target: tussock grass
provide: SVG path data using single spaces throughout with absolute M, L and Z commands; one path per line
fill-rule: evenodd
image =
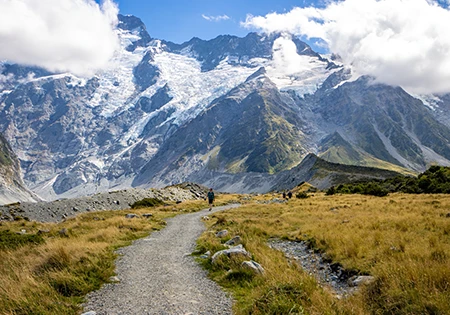
M 106 211 L 83 214 L 58 224 L 50 224 L 24 221 L 0 222 L 0 314 L 79 314 L 85 294 L 97 289 L 114 274 L 115 249 L 130 244 L 132 240 L 146 236 L 153 231 L 165 227 L 164 219 L 180 213 L 196 211 L 207 207 L 206 201 L 187 201 L 180 204 L 120 211 Z M 231 195 L 218 195 L 217 205 L 228 203 L 236 197 Z M 127 213 L 135 213 L 141 217 L 128 220 L 124 217 Z M 147 219 L 141 215 L 152 212 L 153 216 Z M 26 235 L 15 234 L 26 229 Z
M 224 229 L 230 230 L 230 236 L 240 235 L 245 247 L 266 270 L 265 275 L 234 277 L 228 275 L 242 272 L 239 264 L 223 264 L 213 265 L 207 260 L 202 261 L 213 279 L 232 292 L 237 301 L 234 308 L 235 314 L 450 314 L 450 218 L 446 217 L 450 210 L 450 200 L 447 195 L 416 195 L 394 194 L 384 198 L 356 195 L 344 195 L 326 196 L 319 192 L 307 199 L 292 199 L 286 204 L 256 204 L 248 203 L 244 206 L 215 215 L 214 220 L 209 220 L 210 230 L 199 239 L 199 249 L 215 251 L 221 249 L 227 239 L 219 240 L 212 232 Z M 311 246 L 320 251 L 329 259 L 361 274 L 369 274 L 375 277 L 374 282 L 361 288 L 354 296 L 339 300 L 330 289 L 319 286 L 313 277 L 302 270 L 295 264 L 289 263 L 283 254 L 268 247 L 267 242 L 269 238 L 279 238 L 291 240 L 308 240 Z M 259 196 L 254 199 L 270 199 L 274 196 Z

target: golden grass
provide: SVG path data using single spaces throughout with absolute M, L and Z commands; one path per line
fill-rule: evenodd
M 187 201 L 177 205 L 172 204 L 155 208 L 148 208 L 118 211 L 106 211 L 94 213 L 86 213 L 57 224 L 29 222 L 25 221 L 9 222 L 0 222 L 0 232 L 9 230 L 15 233 L 24 229 L 30 234 L 36 234 L 40 230 L 46 230 L 50 232 L 42 234 L 45 242 L 41 244 L 31 244 L 12 249 L 0 249 L 0 314 L 79 314 L 84 297 L 89 292 L 97 289 L 114 275 L 114 261 L 116 257 L 114 250 L 120 247 L 128 245 L 132 240 L 146 236 L 154 230 L 159 230 L 165 226 L 164 219 L 181 213 L 196 211 L 207 207 L 207 203 L 203 201 Z M 153 213 L 152 217 L 148 219 L 142 218 L 128 219 L 124 218 L 126 213 L 134 213 L 140 215 L 147 213 Z M 237 197 L 230 195 L 219 195 L 216 204 L 220 205 L 228 203 Z M 66 229 L 68 233 L 60 234 L 61 229 Z
M 450 198 L 446 195 L 413 195 L 395 194 L 383 198 L 357 195 L 329 196 L 320 193 L 308 199 L 291 199 L 288 204 L 272 204 L 266 205 L 253 203 L 216 215 L 216 220 L 209 221 L 211 230 L 229 229 L 231 236 L 240 235 L 246 248 L 252 253 L 255 260 L 262 264 L 266 271 L 265 276 L 247 276 L 229 278 L 226 269 L 233 269 L 233 274 L 241 272 L 238 262 L 216 266 L 204 261 L 205 266 L 211 270 L 211 277 L 232 291 L 237 301 L 234 309 L 237 314 L 450 314 L 450 218 L 446 217 L 450 210 Z M 267 240 L 272 237 L 294 240 L 307 240 L 329 258 L 349 269 L 354 269 L 363 274 L 373 275 L 376 280 L 353 296 L 345 299 L 336 299 L 329 289 L 318 286 L 313 278 L 294 265 L 290 265 L 282 254 L 267 247 Z M 203 250 L 224 248 L 221 243 L 212 233 L 205 233 L 199 241 L 199 248 Z M 274 198 L 270 195 L 254 197 L 255 200 Z

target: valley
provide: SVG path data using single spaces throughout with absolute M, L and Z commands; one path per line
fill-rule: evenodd
M 265 270 L 263 275 L 254 274 L 242 268 L 240 258 L 229 260 L 223 259 L 217 264 L 211 264 L 211 258 L 196 258 L 209 272 L 209 276 L 234 297 L 233 314 L 258 314 L 298 312 L 314 314 L 354 314 L 391 313 L 402 314 L 433 313 L 444 314 L 449 310 L 449 254 L 450 204 L 446 195 L 416 195 L 397 193 L 382 197 L 358 195 L 339 195 L 327 196 L 321 192 L 307 192 L 308 198 L 283 200 L 280 194 L 250 195 L 218 194 L 217 205 L 240 202 L 240 207 L 212 214 L 205 213 L 202 217 L 208 229 L 198 241 L 193 257 L 199 257 L 207 251 L 214 253 L 225 248 L 224 243 L 236 235 L 240 236 L 242 245 Z M 0 305 L 5 314 L 21 312 L 49 314 L 60 313 L 79 314 L 81 303 L 88 292 L 98 289 L 102 283 L 109 282 L 114 273 L 115 248 L 129 245 L 131 239 L 146 237 L 154 231 L 165 227 L 164 218 L 205 208 L 205 201 L 187 201 L 182 203 L 150 208 L 85 213 L 58 223 L 29 222 L 22 220 L 0 223 L 2 239 L 0 250 L 2 257 L 0 277 Z M 342 268 L 351 275 L 369 275 L 374 278 L 373 282 L 360 286 L 356 292 L 344 297 L 340 296 L 282 253 L 268 246 L 272 239 L 306 242 L 311 249 L 321 254 L 324 259 Z M 226 229 L 229 233 L 224 237 L 216 237 L 216 233 Z M 124 217 L 130 212 L 139 216 L 131 219 Z M 90 303 L 91 310 L 95 310 L 95 304 Z

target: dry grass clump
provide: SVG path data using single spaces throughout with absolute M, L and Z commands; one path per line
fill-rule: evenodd
M 208 262 L 203 262 L 211 271 L 211 276 L 222 285 L 232 290 L 237 298 L 235 309 L 236 314 L 298 314 L 302 313 L 321 314 L 450 314 L 450 218 L 446 217 L 450 210 L 450 200 L 447 195 L 411 195 L 397 194 L 382 198 L 357 195 L 327 196 L 316 194 L 308 199 L 292 199 L 286 204 L 251 204 L 216 215 L 218 219 L 210 221 L 212 231 L 226 229 L 230 231 L 230 237 L 240 234 L 246 249 L 252 253 L 254 260 L 262 264 L 266 271 L 265 276 L 256 276 L 241 282 L 226 278 L 227 268 L 239 271 L 240 266 L 213 266 Z M 273 237 L 294 240 L 306 240 L 328 258 L 362 274 L 369 274 L 375 277 L 375 282 L 364 287 L 354 296 L 344 299 L 337 299 L 329 289 L 318 286 L 313 278 L 294 264 L 289 264 L 282 254 L 267 247 L 267 240 Z M 210 233 L 203 235 L 198 246 L 203 250 L 211 249 L 216 252 L 227 239 L 220 240 Z
M 80 305 L 87 293 L 98 288 L 114 274 L 115 249 L 130 244 L 132 240 L 146 236 L 152 231 L 165 227 L 165 218 L 184 212 L 196 211 L 207 206 L 205 201 L 188 201 L 180 204 L 172 204 L 164 206 L 120 211 L 107 211 L 83 214 L 58 224 L 50 224 L 22 221 L 0 223 L 0 235 L 13 235 L 18 237 L 15 246 L 0 246 L 0 314 L 79 314 Z M 218 203 L 226 203 L 233 197 L 220 195 Z M 124 218 L 127 213 L 135 213 L 140 217 L 131 219 Z M 150 218 L 142 217 L 146 213 L 153 213 Z M 0 240 L 5 244 L 9 244 L 8 238 Z M 26 234 L 22 235 L 16 233 L 26 229 Z M 43 241 L 31 242 L 35 239 L 42 239 Z M 32 241 L 21 241 L 26 238 Z

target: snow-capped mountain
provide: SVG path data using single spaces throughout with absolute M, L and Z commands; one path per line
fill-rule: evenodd
M 309 152 L 322 153 L 331 161 L 398 169 L 406 168 L 421 170 L 433 162 L 449 164 L 450 154 L 448 120 L 437 121 L 433 113 L 439 110 L 450 112 L 443 104 L 432 109 L 400 89 L 372 83 L 369 78 L 350 79 L 347 70 L 315 53 L 308 45 L 296 38 L 285 34 L 263 35 L 252 33 L 243 38 L 226 35 L 207 41 L 196 38 L 180 45 L 152 38 L 141 21 L 134 16 L 119 16 L 120 23 L 117 32 L 121 43 L 110 68 L 90 78 L 81 78 L 68 74 L 53 74 L 41 69 L 4 63 L 0 65 L 0 130 L 11 144 L 20 160 L 26 185 L 46 200 L 135 186 L 159 186 L 188 179 L 206 182 L 208 172 L 235 174 L 244 174 L 249 172 L 274 173 L 295 167 Z M 326 141 L 333 133 L 343 141 Z

